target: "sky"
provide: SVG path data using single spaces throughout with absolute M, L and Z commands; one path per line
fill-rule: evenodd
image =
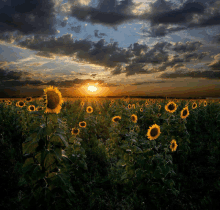
M 181 98 L 194 97 L 220 97 L 220 0 L 27 0 L 1 0 L 0 5 L 0 98 L 15 97 L 41 96 L 45 88 L 51 85 L 58 88 L 63 97 L 94 96 L 162 96 Z M 89 91 L 88 86 L 94 86 L 98 91 Z

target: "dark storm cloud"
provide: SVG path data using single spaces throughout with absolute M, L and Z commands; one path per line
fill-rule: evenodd
M 7 32 L 7 31 L 11 32 L 17 30 L 25 35 L 34 33 L 45 34 L 55 34 L 56 32 L 55 26 L 56 22 L 55 16 L 54 1 L 50 0 L 34 0 L 30 1 L 22 0 L 8 0 L 6 1 L 0 1 L 0 24 L 1 32 Z
M 122 66 L 118 65 L 119 66 L 115 67 L 113 71 L 111 71 L 111 75 L 114 75 L 112 76 L 117 75 L 118 75 L 122 73 Z
M 210 53 L 206 52 L 198 53 L 192 52 L 194 53 L 188 53 L 187 55 L 187 52 L 184 56 L 185 62 L 189 62 L 193 59 L 198 60 L 204 59 L 203 58 Z
M 139 82 L 131 84 L 134 85 L 139 85 L 148 84 L 161 83 L 165 83 L 168 81 L 145 81 L 143 82 Z M 169 82 L 170 82 L 170 81 L 169 80 Z
M 218 43 L 216 44 L 220 44 L 220 34 L 213 36 L 213 39 L 211 43 L 213 44 Z
M 216 72 L 210 71 L 192 71 L 188 72 L 184 71 L 177 71 L 173 73 L 164 73 L 158 78 L 170 78 L 187 77 L 198 78 L 215 79 L 220 79 L 220 71 Z
M 129 76 L 137 74 L 145 74 L 148 72 L 144 69 L 142 68 L 146 65 L 138 63 L 137 63 L 134 63 L 130 64 L 131 65 L 125 67 L 125 69 L 124 73 L 126 73 L 126 76 Z
M 188 42 L 184 43 L 180 42 L 175 43 L 171 49 L 174 51 L 178 52 L 179 53 L 191 52 L 200 49 L 198 48 L 202 46 L 202 43 L 198 41 L 196 42 Z
M 117 25 L 129 20 L 136 18 L 137 17 L 133 15 L 131 11 L 134 8 L 135 4 L 131 1 L 133 0 L 126 0 L 120 1 L 120 4 L 118 4 L 117 0 L 99 0 L 98 3 L 99 1 L 97 8 L 95 8 L 88 6 L 84 6 L 80 4 L 73 4 L 71 8 L 71 16 L 76 18 L 81 21 L 85 21 L 93 23 L 98 23 L 111 26 L 117 26 Z
M 192 19 L 192 14 L 199 14 L 203 13 L 205 9 L 205 5 L 202 4 L 198 2 L 195 2 L 191 3 L 186 3 L 181 7 L 177 9 L 170 10 L 170 11 L 153 14 L 150 18 L 152 25 L 163 23 L 161 24 L 175 24 L 184 23 Z

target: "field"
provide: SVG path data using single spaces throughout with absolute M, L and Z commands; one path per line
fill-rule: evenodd
M 220 209 L 219 195 L 220 191 L 220 104 L 219 100 L 189 100 L 135 99 L 123 98 L 114 100 L 93 98 L 87 99 L 64 99 L 62 105 L 53 94 L 35 100 L 31 98 L 21 99 L 0 99 L 0 134 L 1 164 L 0 171 L 2 197 L 0 205 L 0 209 L 14 209 L 21 210 L 38 209 L 59 210 L 63 209 L 78 210 L 86 209 L 125 210 L 147 209 L 152 210 L 181 210 Z

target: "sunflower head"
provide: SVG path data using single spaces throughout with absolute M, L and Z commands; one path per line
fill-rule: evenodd
M 72 127 L 71 134 L 74 135 L 78 135 L 79 133 L 79 129 L 73 128 Z
M 150 126 L 146 135 L 148 136 L 149 140 L 154 140 L 158 138 L 161 133 L 160 131 L 160 127 L 156 124 L 152 125 L 151 128 Z
M 133 114 L 132 113 L 131 118 L 132 122 L 137 123 L 137 115 Z
M 88 106 L 86 110 L 88 114 L 89 113 L 92 113 L 93 112 L 93 108 L 90 106 Z
M 161 109 L 161 105 L 158 105 L 158 108 Z
M 143 112 L 143 108 L 140 108 L 140 112 Z
M 21 111 L 17 111 L 17 114 L 21 114 Z
M 174 103 L 176 102 L 171 101 L 166 105 L 165 106 L 165 110 L 169 112 L 170 113 L 172 113 L 176 111 L 177 107 L 178 106 Z
M 43 107 L 37 107 L 36 110 L 38 111 L 42 111 L 43 109 Z
M 205 100 L 204 102 L 204 106 L 207 106 L 207 102 Z
M 25 106 L 25 103 L 22 101 L 20 101 L 16 103 L 19 105 L 17 106 L 21 107 Z
M 81 106 L 84 106 L 84 102 L 81 102 Z
M 178 145 L 177 144 L 175 139 L 174 138 L 171 142 L 170 147 L 170 149 L 173 151 L 171 152 L 176 151 Z
M 182 109 L 181 114 L 181 118 L 184 119 L 187 117 L 188 117 L 189 113 L 188 106 L 186 106 L 186 107 Z
M 56 87 L 50 86 L 45 89 L 44 90 L 45 93 L 47 97 L 46 106 L 45 114 L 46 113 L 54 113 L 58 114 L 60 112 L 61 108 L 61 106 L 63 102 L 62 96 L 60 92 Z
M 79 126 L 85 128 L 86 127 L 86 123 L 87 122 L 83 121 L 79 123 Z
M 28 111 L 35 111 L 35 106 L 34 105 L 30 105 L 29 107 L 28 105 Z
M 193 109 L 197 108 L 197 103 L 195 101 L 192 106 L 192 110 Z
M 132 104 L 132 108 L 135 109 L 135 104 Z
M 120 116 L 116 116 L 112 118 L 112 122 L 120 122 L 118 121 L 122 118 Z
M 131 109 L 131 104 L 128 104 L 128 109 Z
M 31 102 L 32 100 L 32 98 L 31 97 L 27 97 L 26 100 L 27 102 Z

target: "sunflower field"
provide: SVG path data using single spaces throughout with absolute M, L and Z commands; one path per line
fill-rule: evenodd
M 65 101 L 57 88 L 50 86 L 45 89 L 43 97 L 34 100 L 30 97 L 23 99 L 0 99 L 0 142 L 1 156 L 0 172 L 2 197 L 0 204 L 0 209 L 33 210 L 43 209 L 52 210 L 91 210 L 95 209 L 116 210 L 173 210 L 177 209 L 181 210 L 220 209 L 219 197 L 220 193 L 220 104 L 219 100 L 141 99 L 132 99 L 128 98 L 114 99 L 85 98 Z

